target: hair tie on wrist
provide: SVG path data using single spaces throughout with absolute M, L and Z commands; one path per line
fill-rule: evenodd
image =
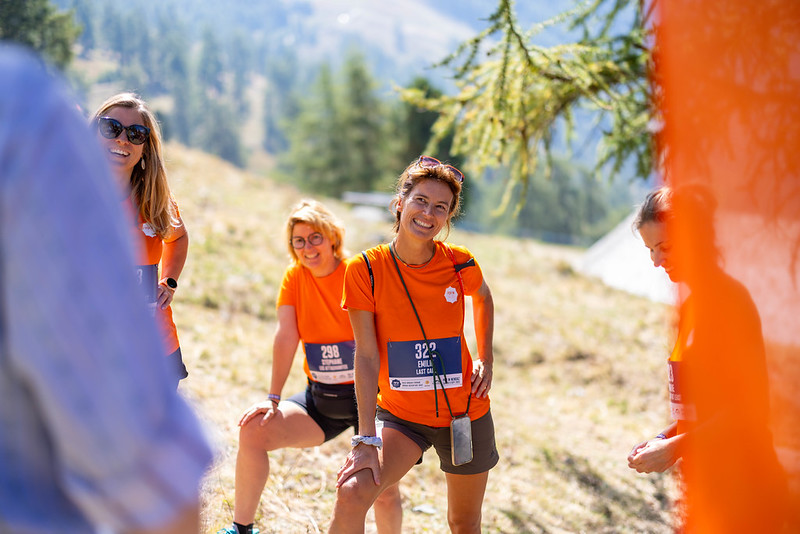
M 658 439 L 668 439 L 666 435 L 664 433 L 660 433 L 655 437 Z
M 271 394 L 271 393 L 267 395 L 268 400 L 272 401 L 274 403 L 279 403 L 281 399 L 281 396 L 276 394 Z

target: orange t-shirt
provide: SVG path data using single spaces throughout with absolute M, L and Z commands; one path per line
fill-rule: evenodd
M 355 256 L 347 267 L 342 306 L 374 313 L 380 359 L 378 405 L 400 418 L 420 424 L 436 427 L 448 427 L 451 419 L 441 384 L 445 384 L 447 397 L 454 416 L 465 413 L 471 390 L 472 359 L 463 333 L 464 315 L 464 295 L 474 295 L 483 283 L 482 273 L 477 263 L 460 271 L 463 282 L 463 292 L 453 264 L 466 263 L 473 255 L 464 247 L 448 245 L 437 241 L 433 259 L 423 267 L 409 267 L 398 260 L 399 268 L 420 318 L 429 344 L 426 349 L 422 333 L 396 268 L 388 244 L 366 250 L 374 276 L 374 295 L 366 263 L 361 255 Z M 489 411 L 489 398 L 472 398 L 469 402 L 469 418 L 474 421 Z M 434 408 L 438 397 L 438 418 Z M 449 256 L 446 246 L 451 249 L 454 259 Z M 435 350 L 438 356 L 431 358 L 430 352 Z
M 158 281 L 160 280 L 159 267 L 163 250 L 163 243 L 173 242 L 187 233 L 181 221 L 180 226 L 174 228 L 167 238 L 162 240 L 144 220 L 138 212 L 137 208 L 131 199 L 126 199 L 123 203 L 123 208 L 132 215 L 131 220 L 137 220 L 136 224 L 132 226 L 132 231 L 135 254 L 138 264 L 136 268 L 138 281 L 143 288 L 148 302 L 152 307 L 154 316 L 162 336 L 166 356 L 179 349 L 179 342 L 175 325 L 173 320 L 171 306 L 163 310 L 155 305 Z M 175 204 L 176 214 L 180 222 L 180 214 Z
M 305 356 L 304 363 L 304 371 L 311 380 L 326 383 L 353 384 L 353 352 L 354 346 L 352 329 L 347 312 L 342 309 L 340 304 L 347 261 L 342 261 L 331 275 L 319 278 L 315 277 L 307 268 L 299 264 L 292 264 L 285 270 L 277 301 L 277 307 L 284 305 L 294 305 L 299 335 L 302 341 Z
M 692 345 L 694 336 L 694 320 L 690 313 L 683 312 L 676 341 L 673 349 L 668 360 L 670 409 L 672 419 L 677 422 L 677 434 L 686 432 L 688 424 L 697 421 L 696 405 L 691 401 L 691 393 L 687 383 L 685 356 L 688 348 Z M 688 301 L 684 306 L 684 310 L 690 310 Z

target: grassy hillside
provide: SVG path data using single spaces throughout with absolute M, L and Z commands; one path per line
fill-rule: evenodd
M 671 532 L 677 493 L 675 476 L 642 476 L 628 470 L 625 459 L 632 445 L 660 430 L 667 419 L 666 366 L 671 309 L 606 288 L 573 272 L 569 263 L 580 251 L 523 240 L 453 231 L 449 240 L 469 247 L 476 254 L 494 294 L 496 313 L 494 386 L 491 395 L 501 463 L 491 472 L 483 511 L 485 532 L 519 533 L 606 532 Z M 203 485 L 203 532 L 214 532 L 231 521 L 238 416 L 248 405 L 264 398 L 269 380 L 277 288 L 287 261 L 282 225 L 291 205 L 303 196 L 296 190 L 244 172 L 201 153 L 170 145 L 167 151 L 171 182 L 191 236 L 190 255 L 174 307 L 184 358 L 191 375 L 180 388 L 206 422 L 219 454 Z M 335 473 L 349 449 L 349 436 L 343 436 L 318 448 L 272 453 L 272 471 L 256 522 L 263 533 L 325 532 L 333 504 Z M 427 453 L 423 464 L 412 469 L 402 482 L 405 533 L 447 532 L 444 478 L 433 453 Z M 347 244 L 354 253 L 385 238 L 390 224 L 358 221 L 342 203 L 323 199 L 348 224 Z M 305 381 L 298 357 L 284 395 L 299 391 Z

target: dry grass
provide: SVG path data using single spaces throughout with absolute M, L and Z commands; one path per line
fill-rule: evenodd
M 454 232 L 448 240 L 469 246 L 476 255 L 495 296 L 495 377 L 492 398 L 501 463 L 491 472 L 483 512 L 484 532 L 520 533 L 603 532 L 671 532 L 677 482 L 670 476 L 641 476 L 628 470 L 625 458 L 632 445 L 660 430 L 667 419 L 665 378 L 670 312 L 667 307 L 614 291 L 574 273 L 569 264 L 580 251 L 523 240 Z M 303 195 L 292 189 L 238 170 L 211 157 L 176 146 L 168 146 L 170 178 L 191 235 L 190 255 L 174 309 L 189 377 L 180 390 L 197 408 L 218 448 L 218 458 L 203 485 L 203 531 L 214 532 L 231 521 L 238 416 L 247 405 L 264 398 L 269 377 L 276 291 L 287 260 L 282 226 L 289 207 Z M 318 448 L 271 453 L 272 471 L 256 522 L 263 533 L 325 532 L 333 503 L 335 473 L 349 449 L 346 435 Z M 444 478 L 432 453 L 402 481 L 405 532 L 447 532 Z M 325 200 L 348 224 L 348 245 L 353 252 L 372 245 L 389 231 L 389 225 L 357 221 L 341 203 Z M 304 382 L 299 357 L 284 393 L 299 391 Z

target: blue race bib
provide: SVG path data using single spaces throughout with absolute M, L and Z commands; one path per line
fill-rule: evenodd
M 155 314 L 156 301 L 157 297 L 158 271 L 158 264 L 151 265 L 139 265 L 135 267 L 135 276 L 140 289 L 151 312 Z
M 425 341 L 417 340 L 388 343 L 389 382 L 392 390 L 407 391 L 421 391 L 434 389 L 434 365 L 441 382 L 437 380 L 436 387 L 455 388 L 461 386 L 463 373 L 461 355 L 461 339 L 459 335 L 454 337 L 428 340 L 427 348 Z
M 355 342 L 351 340 L 335 343 L 318 344 L 312 343 L 304 343 L 306 358 L 311 376 L 314 381 L 329 384 L 337 384 L 350 382 L 354 381 L 354 354 Z

